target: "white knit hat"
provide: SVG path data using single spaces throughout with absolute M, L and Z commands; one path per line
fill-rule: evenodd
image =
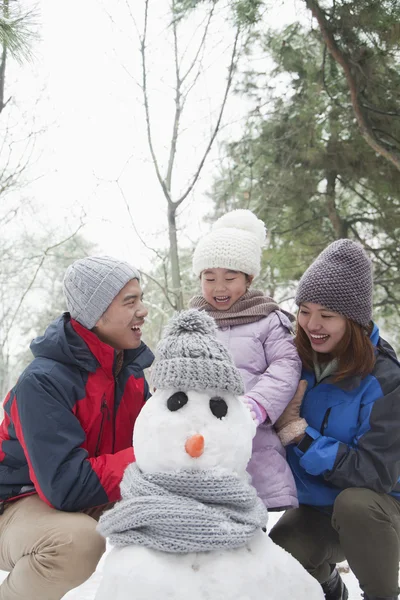
M 253 214 L 250 210 L 238 209 L 225 214 L 215 222 L 210 233 L 200 240 L 194 252 L 193 259 L 193 270 L 196 276 L 200 276 L 201 272 L 206 269 L 217 268 L 224 268 L 242 272 L 248 275 L 256 276 L 260 273 L 261 254 L 266 238 L 266 231 L 264 223 Z

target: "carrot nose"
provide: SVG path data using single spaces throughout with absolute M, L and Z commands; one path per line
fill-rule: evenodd
M 185 450 L 191 457 L 196 458 L 201 456 L 204 450 L 204 437 L 200 434 L 195 434 L 188 438 L 185 444 Z

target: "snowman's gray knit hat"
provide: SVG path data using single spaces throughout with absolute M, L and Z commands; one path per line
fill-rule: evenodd
M 214 318 L 193 308 L 176 314 L 165 329 L 164 334 L 157 347 L 156 354 L 156 359 L 152 368 L 152 384 L 158 389 L 175 389 L 185 391 L 194 390 L 199 391 L 216 390 L 229 392 L 236 395 L 244 394 L 244 388 L 241 376 L 229 352 L 222 343 L 217 340 L 216 333 L 217 329 Z
M 361 245 L 349 239 L 340 239 L 330 244 L 316 259 L 305 272 L 300 280 L 297 290 L 295 300 L 297 305 L 307 302 L 319 304 L 343 315 L 353 321 L 367 328 L 372 318 L 372 306 L 373 286 L 372 263 Z
M 68 310 L 72 318 L 88 329 L 92 329 L 124 286 L 132 279 L 140 280 L 140 272 L 128 263 L 109 256 L 90 256 L 76 261 L 69 266 L 64 277 L 63 288 Z

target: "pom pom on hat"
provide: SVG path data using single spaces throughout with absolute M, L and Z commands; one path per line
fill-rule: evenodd
M 258 275 L 260 271 L 261 253 L 266 240 L 266 229 L 264 223 L 249 210 L 243 209 L 238 209 L 225 214 L 214 223 L 210 232 L 200 240 L 195 250 L 193 258 L 193 271 L 198 277 L 204 269 L 217 268 L 224 268 L 242 272 L 248 275 Z
M 186 332 L 197 332 L 206 335 L 210 335 L 216 338 L 217 329 L 216 324 L 213 318 L 205 313 L 194 309 L 190 309 L 179 313 L 172 318 L 169 324 L 165 327 L 164 336 L 174 336 Z
M 237 209 L 222 216 L 214 223 L 212 229 L 215 230 L 223 228 L 231 228 L 243 230 L 253 234 L 258 240 L 261 247 L 266 243 L 266 229 L 264 223 L 253 214 L 250 210 L 244 209 Z
M 182 391 L 195 390 L 199 391 L 214 390 L 229 392 L 236 395 L 242 395 L 244 391 L 243 382 L 240 374 L 233 362 L 232 356 L 222 343 L 217 340 L 216 333 L 217 329 L 214 319 L 204 312 L 194 309 L 190 309 L 176 314 L 165 329 L 156 351 L 156 359 L 152 368 L 152 384 L 158 389 L 174 389 Z

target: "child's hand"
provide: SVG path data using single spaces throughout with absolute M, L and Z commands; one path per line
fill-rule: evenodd
M 240 398 L 242 402 L 243 402 L 250 412 L 251 417 L 252 416 L 253 420 L 257 426 L 262 423 L 266 420 L 267 416 L 265 409 L 253 399 L 247 396 L 241 396 Z

